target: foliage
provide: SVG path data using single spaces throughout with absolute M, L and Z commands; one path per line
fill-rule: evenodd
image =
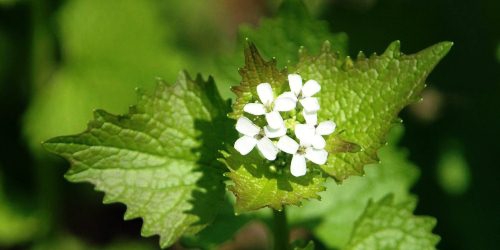
M 43 143 L 47 149 L 68 159 L 73 164 L 66 175 L 67 179 L 74 182 L 89 182 L 94 184 L 97 190 L 105 192 L 104 203 L 121 202 L 127 205 L 126 219 L 143 218 L 142 236 L 160 235 L 160 244 L 164 247 L 171 245 L 182 235 L 191 235 L 198 232 L 213 220 L 217 211 L 216 207 L 223 198 L 224 192 L 220 171 L 217 167 L 216 154 L 224 139 L 231 138 L 231 129 L 227 128 L 228 123 L 225 117 L 226 105 L 218 95 L 214 82 L 210 79 L 206 82 L 199 77 L 193 81 L 186 73 L 181 73 L 176 83 L 170 87 L 160 81 L 154 94 L 150 95 L 139 93 L 139 104 L 130 108 L 128 115 L 116 116 L 101 110 L 94 111 L 94 120 L 90 122 L 87 131 L 79 135 L 55 138 Z
M 344 140 L 353 142 L 361 146 L 362 150 L 358 152 L 353 152 L 330 154 L 328 163 L 321 168 L 338 181 L 342 181 L 352 175 L 363 175 L 363 165 L 378 162 L 376 153 L 385 143 L 386 135 L 393 124 L 397 120 L 397 116 L 401 109 L 420 98 L 420 92 L 425 86 L 425 80 L 430 72 L 453 45 L 449 42 L 443 42 L 411 55 L 405 55 L 400 52 L 400 44 L 397 40 L 390 45 L 381 56 L 373 55 L 367 59 L 361 52 L 355 61 L 332 52 L 329 43 L 325 44 L 321 54 L 314 56 L 302 54 L 299 64 L 291 71 L 298 72 L 306 79 L 314 79 L 322 84 L 322 90 L 319 94 L 321 109 L 318 114 L 319 119 L 336 121 L 338 130 L 343 131 L 340 137 Z M 326 148 L 337 135 L 331 135 Z
M 389 195 L 376 202 L 369 202 L 362 216 L 356 221 L 355 226 L 350 239 L 347 245 L 344 249 L 350 250 L 351 249 L 410 249 L 417 250 L 428 249 L 432 250 L 440 239 L 439 236 L 432 234 L 432 230 L 436 224 L 436 219 L 425 216 L 416 216 L 412 214 L 416 206 L 416 200 L 414 199 L 399 203 L 395 203 L 393 196 Z
M 304 48 L 317 53 L 323 42 L 327 40 L 331 42 L 334 51 L 338 51 L 344 55 L 347 51 L 347 35 L 343 33 L 338 33 L 332 34 L 326 21 L 320 21 L 311 17 L 301 0 L 290 0 L 284 2 L 276 16 L 272 18 L 262 18 L 257 28 L 250 25 L 241 25 L 238 36 L 239 42 L 237 51 L 217 61 L 214 75 L 216 80 L 220 84 L 221 95 L 225 97 L 232 97 L 229 91 L 229 87 L 241 81 L 237 72 L 238 66 L 245 62 L 245 58 L 240 51 L 245 47 L 247 40 L 255 43 L 264 57 L 280 59 L 276 62 L 280 68 L 290 64 L 295 64 L 298 60 L 298 49 Z
M 423 246 L 431 248 L 439 241 L 430 232 L 435 223 L 432 219 L 416 217 L 412 214 L 416 201 L 409 198 L 408 191 L 417 176 L 416 170 L 394 146 L 380 152 L 381 165 L 364 170 L 365 165 L 379 163 L 378 151 L 386 144 L 387 134 L 398 120 L 398 113 L 407 105 L 418 100 L 428 75 L 452 46 L 452 42 L 443 42 L 411 55 L 401 54 L 398 41 L 391 43 L 383 54 L 366 57 L 361 52 L 354 61 L 346 53 L 347 47 L 345 34 L 332 34 L 326 24 L 312 19 L 299 0 L 290 0 L 285 2 L 276 19 L 264 19 L 258 28 L 242 27 L 240 31 L 241 41 L 248 39 L 244 46 L 244 66 L 237 72 L 236 67 L 242 60 L 241 53 L 227 56 L 215 75 L 225 98 L 225 85 L 237 82 L 236 72 L 240 73 L 242 81 L 232 89 L 235 95 L 231 110 L 220 94 L 213 79 L 191 78 L 184 72 L 180 73 L 175 84 L 166 84 L 160 79 L 153 95 L 139 91 L 139 104 L 131 107 L 126 115 L 114 115 L 102 110 L 96 110 L 87 130 L 81 134 L 53 138 L 44 143 L 46 149 L 67 159 L 72 165 L 65 178 L 73 182 L 89 182 L 105 194 L 104 203 L 120 202 L 128 206 L 124 219 L 143 218 L 142 236 L 160 235 L 160 247 L 168 247 L 184 236 L 184 243 L 212 248 L 227 238 L 251 216 L 235 218 L 225 197 L 225 183 L 235 197 L 234 212 L 238 214 L 269 207 L 279 211 L 288 205 L 305 205 L 301 208 L 291 208 L 292 222 L 307 225 L 328 247 L 344 247 L 348 249 L 405 247 L 417 240 L 424 239 Z M 57 134 L 74 132 L 85 118 L 84 111 L 98 105 L 116 112 L 129 101 L 128 86 L 143 82 L 152 75 L 163 72 L 168 76 L 195 59 L 185 51 L 178 51 L 164 40 L 174 41 L 175 33 L 163 28 L 156 9 L 156 2 L 123 2 L 117 11 L 114 4 L 91 1 L 75 1 L 67 4 L 61 17 L 64 66 L 57 72 L 48 88 L 37 95 L 26 118 L 25 130 L 35 149 L 35 141 Z M 232 119 L 241 118 L 244 105 L 258 100 L 256 86 L 267 81 L 277 94 L 288 90 L 287 76 L 290 72 L 300 74 L 304 80 L 318 80 L 322 90 L 318 95 L 321 108 L 318 115 L 321 120 L 334 120 L 338 130 L 327 138 L 328 162 L 309 170 L 305 176 L 293 177 L 288 170 L 290 158 L 270 163 L 254 151 L 244 157 L 231 147 L 237 136 Z M 120 44 L 122 33 L 116 30 L 116 26 L 128 26 L 126 42 Z M 366 201 L 380 198 L 389 193 L 396 193 L 396 202 L 391 195 L 368 205 L 362 214 Z M 231 219 L 235 222 L 211 224 L 219 212 L 222 220 Z M 93 13 L 85 17 L 77 14 L 73 9 Z M 323 202 L 315 201 L 326 188 Z M 314 249 L 314 242 L 309 242 L 304 249 Z M 416 227 L 415 233 L 401 232 Z M 371 232 L 373 228 L 380 229 L 381 234 Z M 257 46 L 262 49 L 264 57 L 259 53 Z M 62 111 L 50 115 L 56 108 Z M 214 236 L 223 230 L 224 236 Z M 38 117 L 50 117 L 42 121 Z
M 326 191 L 320 194 L 322 198 L 321 201 L 311 201 L 307 202 L 301 207 L 290 207 L 288 211 L 291 223 L 297 225 L 305 226 L 309 229 L 327 246 L 331 248 L 342 248 L 346 244 L 353 229 L 355 220 L 360 216 L 369 200 L 379 200 L 389 193 L 393 193 L 396 203 L 410 198 L 409 190 L 416 181 L 419 175 L 418 168 L 407 160 L 407 151 L 398 148 L 397 144 L 403 134 L 403 129 L 401 125 L 393 127 L 388 137 L 388 146 L 382 148 L 379 152 L 380 164 L 373 164 L 366 166 L 365 176 L 355 176 L 348 179 L 341 184 L 338 184 L 331 180 L 325 183 Z
M 301 60 L 295 68 L 291 67 L 293 72 L 300 72 L 305 79 L 314 79 L 320 82 L 322 89 L 319 95 L 321 108 L 318 114 L 323 120 L 334 120 L 341 132 L 330 136 L 325 147 L 331 151 L 328 163 L 320 167 L 338 181 L 342 181 L 351 175 L 362 175 L 364 165 L 379 161 L 375 152 L 385 144 L 386 134 L 394 123 L 400 110 L 410 103 L 418 100 L 419 92 L 423 89 L 426 76 L 435 65 L 448 51 L 452 44 L 447 42 L 435 45 L 416 54 L 405 56 L 399 50 L 399 42 L 395 42 L 380 56 L 375 55 L 366 59 L 361 53 L 356 61 L 331 52 L 329 43 L 325 43 L 321 53 L 315 57 L 302 53 Z M 264 206 L 280 209 L 282 204 L 300 204 L 300 200 L 318 196 L 314 193 L 323 190 L 318 186 L 323 181 L 318 172 L 310 172 L 307 178 L 301 180 L 306 185 L 292 186 L 280 178 L 292 179 L 284 173 L 273 174 L 269 172 L 272 165 L 256 157 L 246 157 L 240 160 L 233 160 L 238 157 L 233 154 L 225 154 L 230 172 L 228 176 L 235 182 L 231 189 L 237 197 L 237 211 L 257 209 Z M 240 85 L 233 88 L 236 97 L 230 117 L 235 119 L 243 115 L 243 105 L 257 100 L 256 86 L 263 82 L 269 82 L 276 93 L 281 93 L 288 87 L 285 80 L 286 70 L 278 70 L 275 60 L 265 61 L 254 46 L 250 43 L 245 50 L 245 67 L 240 70 L 242 77 Z M 342 152 L 337 151 L 339 138 L 343 141 L 350 141 L 360 145 L 363 150 Z M 279 169 L 288 166 L 275 166 Z M 292 199 L 282 198 L 291 195 Z M 269 193 L 262 191 L 269 188 Z M 316 181 L 312 175 L 317 175 Z M 259 196 L 263 193 L 269 195 Z M 305 187 L 307 191 L 301 190 Z
M 233 181 L 233 185 L 229 186 L 229 190 L 233 192 L 236 197 L 235 212 L 240 213 L 259 209 L 265 207 L 270 207 L 276 210 L 282 210 L 284 205 L 300 205 L 303 199 L 319 198 L 318 192 L 324 191 L 326 189 L 321 185 L 324 180 L 319 171 L 311 171 L 306 175 L 299 179 L 295 178 L 288 172 L 286 174 L 274 171 L 272 166 L 267 167 L 266 161 L 255 152 L 246 156 L 242 156 L 237 152 L 232 150 L 228 153 L 224 153 L 225 161 L 229 171 L 226 175 Z

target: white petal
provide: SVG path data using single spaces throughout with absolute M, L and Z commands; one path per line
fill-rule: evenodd
M 319 165 L 325 164 L 327 159 L 328 154 L 326 150 L 322 149 L 307 148 L 306 151 L 305 157 L 314 163 L 318 164 Z
M 244 111 L 253 115 L 264 115 L 266 112 L 265 106 L 263 104 L 257 103 L 249 103 L 245 105 L 243 109 Z
M 278 149 L 289 154 L 295 154 L 297 151 L 299 147 L 299 144 L 294 140 L 288 136 L 285 135 L 280 138 L 277 144 Z
M 243 136 L 236 140 L 236 141 L 234 145 L 234 148 L 243 155 L 247 155 L 255 146 L 257 144 L 257 140 L 253 137 L 247 136 Z
M 300 75 L 296 74 L 289 74 L 288 77 L 289 85 L 292 93 L 296 96 L 297 96 L 300 94 L 302 87 L 302 79 Z
M 313 97 L 306 97 L 308 98 L 301 99 L 300 102 L 304 108 L 305 111 L 310 112 L 315 112 L 319 110 L 320 108 L 319 102 L 318 102 L 317 98 Z
M 258 141 L 257 144 L 257 149 L 258 147 L 260 153 L 268 160 L 272 160 L 271 161 L 276 159 L 276 156 L 279 151 L 270 139 L 266 137 L 264 137 Z
M 312 142 L 312 146 L 317 149 L 324 149 L 325 145 L 326 147 L 326 142 L 324 138 L 320 135 L 315 135 L 313 138 Z
M 266 119 L 270 127 L 274 129 L 277 129 L 284 126 L 284 122 L 281 116 L 278 111 L 271 111 L 273 112 L 266 113 Z
M 290 111 L 294 109 L 295 109 L 296 105 L 297 99 L 291 92 L 286 92 L 277 97 L 277 98 L 274 103 L 274 110 L 279 111 Z
M 316 125 L 317 123 L 317 112 L 306 112 L 304 109 L 302 113 L 307 124 Z
M 285 135 L 287 130 L 285 126 L 282 126 L 277 129 L 274 129 L 269 126 L 265 126 L 264 129 L 264 130 L 266 137 L 271 138 L 277 138 Z
M 295 127 L 295 133 L 296 137 L 300 140 L 300 144 L 306 146 L 311 145 L 313 137 L 314 137 L 315 133 L 315 129 L 313 125 L 307 124 L 296 124 Z
M 317 93 L 321 90 L 321 87 L 317 81 L 313 80 L 308 80 L 304 85 L 302 88 L 302 96 L 305 97 L 309 97 Z
M 334 132 L 336 127 L 336 124 L 332 121 L 323 121 L 317 126 L 316 130 L 316 134 L 323 135 L 328 135 Z
M 256 125 L 249 119 L 245 117 L 240 117 L 237 121 L 236 125 L 236 129 L 238 132 L 247 136 L 253 136 L 257 135 L 260 131 L 260 127 L 259 127 Z
M 290 98 L 296 101 L 298 100 L 297 97 L 298 96 L 294 96 L 296 95 L 290 91 L 286 91 L 288 92 L 285 92 L 280 95 L 279 95 L 277 99 L 280 98 Z
M 257 91 L 259 98 L 264 105 L 266 106 L 270 105 L 273 101 L 274 100 L 274 96 L 272 88 L 270 84 L 268 83 L 262 83 L 257 86 Z
M 303 155 L 295 154 L 294 154 L 293 158 L 292 158 L 290 170 L 292 175 L 296 177 L 297 177 L 305 175 L 307 169 L 306 166 L 306 161 Z

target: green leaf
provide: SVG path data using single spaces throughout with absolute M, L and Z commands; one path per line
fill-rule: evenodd
M 419 174 L 418 168 L 407 160 L 407 151 L 401 149 L 396 146 L 403 133 L 403 127 L 399 125 L 391 129 L 388 137 L 389 141 L 388 146 L 382 148 L 379 152 L 381 163 L 368 165 L 364 176 L 354 176 L 339 184 L 332 180 L 327 181 L 325 185 L 327 189 L 321 195 L 323 199 L 320 201 L 309 201 L 304 203 L 304 206 L 299 208 L 291 207 L 287 210 L 291 224 L 304 226 L 310 229 L 321 242 L 330 248 L 340 248 L 344 246 L 349 239 L 350 233 L 353 229 L 355 220 L 361 215 L 369 200 L 379 200 L 389 193 L 394 193 L 396 201 L 407 200 L 410 196 L 409 191 L 418 178 Z
M 96 186 L 96 190 L 105 192 L 104 203 L 122 202 L 128 206 L 124 219 L 143 218 L 142 236 L 160 235 L 160 243 L 163 248 L 173 244 L 181 235 L 193 235 L 205 227 L 214 219 L 224 194 L 220 164 L 216 158 L 224 140 L 232 140 L 233 125 L 226 117 L 227 107 L 218 94 L 212 78 L 206 82 L 199 77 L 193 81 L 186 73 L 181 73 L 175 85 L 169 86 L 160 81 L 153 95 L 139 93 L 139 104 L 130 108 L 128 115 L 116 116 L 101 110 L 94 111 L 94 120 L 89 123 L 87 131 L 78 135 L 53 138 L 43 144 L 48 150 L 64 157 L 72 164 L 65 177 L 72 182 L 90 182 Z
M 218 215 L 217 219 L 204 230 L 193 236 L 183 238 L 182 243 L 183 246 L 189 249 L 193 248 L 210 249 L 219 249 L 222 244 L 233 239 L 240 228 L 241 228 L 251 220 L 251 216 L 243 215 L 235 216 L 233 205 L 227 198 L 219 209 Z
M 326 190 L 322 185 L 324 181 L 321 172 L 317 169 L 309 172 L 300 178 L 296 178 L 291 175 L 289 171 L 277 171 L 284 166 L 276 166 L 274 162 L 271 165 L 254 150 L 250 154 L 243 156 L 233 149 L 228 152 L 223 152 L 225 159 L 222 160 L 230 170 L 226 175 L 233 181 L 233 185 L 229 186 L 229 190 L 233 192 L 236 197 L 235 212 L 240 213 L 247 212 L 265 207 L 269 207 L 281 211 L 284 205 L 300 205 L 304 199 L 320 199 L 317 193 Z
M 242 65 L 246 61 L 240 52 L 245 45 L 245 41 L 248 40 L 256 44 L 262 54 L 268 58 L 279 58 L 278 65 L 280 68 L 290 64 L 294 64 L 298 62 L 298 50 L 303 47 L 313 52 L 317 52 L 325 40 L 331 41 L 334 51 L 338 51 L 342 54 L 347 53 L 347 35 L 344 33 L 338 33 L 332 34 L 327 22 L 317 20 L 311 17 L 306 8 L 301 0 L 290 0 L 284 2 L 276 16 L 272 18 L 263 18 L 258 26 L 244 25 L 240 26 L 239 37 L 240 43 L 236 53 L 232 53 L 216 63 L 215 78 L 219 84 L 223 96 L 230 97 L 229 87 L 240 81 L 240 77 L 236 72 L 237 67 Z
M 438 62 L 450 50 L 452 42 L 443 42 L 430 47 L 412 55 L 403 55 L 400 51 L 400 45 L 398 41 L 391 44 L 381 56 L 374 55 L 367 59 L 361 52 L 355 62 L 348 57 L 343 57 L 331 51 L 330 43 L 325 43 L 321 53 L 315 57 L 302 52 L 299 64 L 290 72 L 299 72 L 304 79 L 315 79 L 321 84 L 322 89 L 318 94 L 320 101 L 321 108 L 317 115 L 320 120 L 333 120 L 337 125 L 337 131 L 343 131 L 341 135 L 335 134 L 330 136 L 329 143 L 336 135 L 348 141 L 360 146 L 362 150 L 355 152 L 338 153 L 330 152 L 327 164 L 323 165 L 322 169 L 338 181 L 342 181 L 352 175 L 363 175 L 363 165 L 378 162 L 377 152 L 385 143 L 385 137 L 390 128 L 397 120 L 397 114 L 407 105 L 420 99 L 419 94 L 425 86 L 425 79 Z
M 344 249 L 385 249 L 416 250 L 435 249 L 435 245 L 439 242 L 440 238 L 439 236 L 432 234 L 432 230 L 436 224 L 436 219 L 428 216 L 415 216 L 413 213 L 417 203 L 416 199 L 411 199 L 407 201 L 395 204 L 393 195 L 389 195 L 377 202 L 369 202 L 362 216 L 356 221 L 355 226 L 348 244 Z
M 240 84 L 232 87 L 232 91 L 236 94 L 236 98 L 232 106 L 233 111 L 229 115 L 230 118 L 237 119 L 243 114 L 243 109 L 244 105 L 254 100 L 258 99 L 256 88 L 260 83 L 266 82 L 270 84 L 276 93 L 281 93 L 283 88 L 286 86 L 285 84 L 287 77 L 286 70 L 278 70 L 275 58 L 269 61 L 265 61 L 260 54 L 255 45 L 251 43 L 247 43 L 244 51 L 245 59 L 245 65 L 239 72 L 242 78 Z

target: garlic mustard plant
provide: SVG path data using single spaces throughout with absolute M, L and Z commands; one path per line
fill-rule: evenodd
M 392 42 L 383 54 L 367 57 L 361 53 L 355 60 L 336 51 L 327 40 L 334 40 L 323 37 L 308 47 L 315 49 L 312 55 L 301 49 L 297 60 L 289 62 L 287 67 L 278 66 L 277 61 L 286 62 L 293 52 L 282 51 L 276 59 L 265 60 L 253 43 L 247 42 L 244 47 L 244 66 L 237 71 L 241 77 L 240 83 L 230 89 L 236 96 L 229 102 L 221 97 L 213 78 L 191 77 L 185 72 L 180 73 L 175 83 L 169 85 L 160 80 L 154 93 L 139 92 L 139 102 L 123 115 L 114 115 L 101 110 L 95 111 L 86 131 L 76 135 L 56 137 L 43 143 L 46 149 L 67 159 L 72 165 L 64 177 L 73 182 L 91 182 L 96 190 L 104 192 L 104 203 L 120 202 L 127 206 L 125 219 L 142 218 L 142 236 L 160 235 L 160 246 L 167 248 L 182 239 L 193 239 L 206 233 L 217 232 L 214 228 L 239 228 L 224 223 L 238 223 L 254 215 L 238 217 L 234 216 L 268 207 L 273 209 L 275 225 L 273 245 L 275 249 L 298 249 L 290 245 L 285 210 L 309 204 L 315 207 L 321 197 L 332 199 L 343 196 L 322 194 L 326 189 L 342 191 L 338 188 L 330 188 L 327 178 L 340 182 L 350 177 L 364 175 L 364 166 L 379 163 L 378 152 L 386 143 L 386 137 L 400 111 L 407 105 L 420 99 L 419 94 L 424 87 L 426 77 L 451 47 L 451 42 L 443 42 L 411 55 L 401 54 L 399 42 Z M 432 234 L 434 220 L 413 215 L 413 202 L 400 203 L 388 198 L 379 200 L 385 192 L 375 197 L 379 201 L 365 206 L 372 197 L 344 195 L 358 199 L 345 202 L 349 204 L 360 203 L 352 218 L 337 217 L 329 222 L 350 220 L 349 225 L 337 225 L 333 228 L 348 234 L 335 234 L 335 240 L 331 236 L 332 228 L 325 228 L 326 234 L 319 234 L 317 228 L 308 228 L 330 248 L 341 249 L 389 249 L 396 245 L 411 249 L 432 249 L 439 238 Z M 308 25 L 304 30 L 315 30 L 318 25 L 308 19 L 298 25 Z M 331 216 L 344 216 L 320 208 Z M 258 41 L 264 45 L 272 46 L 277 43 Z M 224 199 L 229 191 L 235 199 Z M 412 247 L 415 242 L 424 242 L 416 248 Z M 297 17 L 296 12 L 282 18 Z M 388 223 L 404 221 L 405 225 Z

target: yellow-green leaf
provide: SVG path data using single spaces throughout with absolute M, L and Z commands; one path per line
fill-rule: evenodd
M 360 146 L 361 150 L 357 152 L 332 152 L 329 156 L 327 164 L 323 165 L 322 169 L 338 181 L 341 181 L 352 175 L 363 175 L 363 165 L 378 162 L 377 151 L 386 143 L 386 136 L 393 123 L 398 120 L 398 114 L 406 105 L 419 100 L 421 91 L 425 86 L 425 81 L 430 72 L 449 50 L 452 45 L 451 41 L 439 43 L 412 55 L 405 55 L 400 52 L 400 44 L 397 40 L 391 44 L 382 55 L 373 55 L 367 59 L 361 52 L 356 60 L 341 56 L 331 50 L 327 41 L 319 55 L 308 55 L 304 51 L 300 57 L 300 62 L 289 72 L 298 72 L 305 79 L 315 79 L 320 83 L 322 88 L 319 94 L 321 108 L 318 112 L 319 120 L 332 120 L 336 122 L 338 131 L 342 131 L 341 135 L 331 135 L 329 141 L 336 136 Z
M 206 82 L 200 77 L 192 79 L 185 73 L 181 73 L 176 84 L 169 86 L 160 81 L 153 95 L 139 93 L 139 104 L 131 107 L 128 114 L 116 116 L 101 110 L 95 111 L 93 120 L 89 123 L 87 131 L 77 135 L 53 138 L 43 144 L 47 150 L 63 156 L 72 164 L 65 177 L 72 182 L 89 182 L 95 185 L 96 190 L 105 192 L 104 203 L 121 202 L 128 206 L 124 219 L 143 218 L 142 236 L 150 236 L 156 234 L 160 236 L 160 246 L 166 247 L 172 244 L 183 235 L 192 235 L 206 227 L 215 217 L 224 194 L 224 187 L 219 163 L 216 158 L 224 140 L 229 140 L 232 136 L 231 121 L 225 116 L 228 108 L 217 92 L 214 82 L 210 79 Z

